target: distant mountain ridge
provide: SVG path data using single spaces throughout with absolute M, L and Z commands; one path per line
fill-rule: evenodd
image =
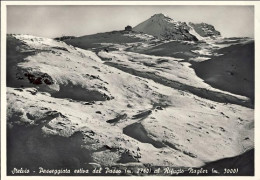
M 220 32 L 216 30 L 213 25 L 202 23 L 194 24 L 196 23 L 189 23 L 178 21 L 176 21 L 169 17 L 161 13 L 152 16 L 148 19 L 134 27 L 128 25 L 122 30 L 107 32 L 99 33 L 77 37 L 71 36 L 59 37 L 55 40 L 60 40 L 66 42 L 66 43 L 80 48 L 87 49 L 100 48 L 100 44 L 107 45 L 111 43 L 121 44 L 124 43 L 130 43 L 143 42 L 157 40 L 168 40 L 191 41 L 206 41 L 211 39 L 215 39 L 220 37 Z
M 187 24 L 186 22 L 176 21 L 169 17 L 161 13 L 160 14 L 156 14 L 152 16 L 150 18 L 134 27 L 132 31 L 140 32 L 155 36 L 156 37 L 162 39 L 186 40 L 191 41 L 195 41 L 200 40 L 207 37 L 213 39 L 220 36 L 220 32 L 215 30 L 214 26 L 210 25 L 211 24 L 201 23 L 197 24 L 191 23 Z

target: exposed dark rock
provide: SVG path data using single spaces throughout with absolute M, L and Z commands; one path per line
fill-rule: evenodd
M 33 89 L 27 89 L 26 91 L 31 93 L 32 95 L 36 95 L 38 92 L 39 91 L 35 88 L 31 88 Z
M 92 102 L 88 102 L 82 103 L 85 105 L 93 105 L 94 104 L 93 100 Z
M 128 25 L 128 26 L 125 27 L 125 31 L 132 31 L 132 27 Z
M 16 88 L 13 90 L 16 90 L 22 92 L 24 90 L 21 88 Z
M 182 151 L 183 153 L 184 154 L 189 156 L 193 158 L 196 158 L 198 156 L 190 152 L 186 151 Z
M 126 118 L 127 116 L 127 114 L 121 114 L 123 115 L 118 115 L 116 118 L 105 121 L 108 123 L 116 123 L 121 120 Z
M 164 109 L 160 106 L 157 106 L 156 109 L 158 110 L 162 110 Z
M 194 29 L 200 36 L 205 37 L 216 37 L 221 35 L 219 31 L 215 30 L 214 26 L 211 25 L 206 23 L 197 23 L 199 24 L 191 23 L 190 21 L 189 25 L 193 27 Z
M 129 125 L 123 129 L 123 133 L 141 142 L 145 143 L 149 143 L 153 145 L 154 147 L 159 148 L 165 147 L 166 146 L 162 143 L 163 142 L 157 141 L 148 136 L 148 134 L 146 130 L 145 129 L 142 124 L 138 123 L 134 123 L 134 124 Z
M 132 119 L 146 118 L 148 116 L 153 112 L 150 110 L 146 111 L 145 111 L 138 114 L 134 115 Z
M 60 90 L 56 92 L 51 93 L 52 98 L 53 97 L 60 98 L 67 98 L 71 99 L 75 101 L 83 101 L 87 102 L 98 101 L 105 101 L 109 96 L 102 93 L 96 90 L 88 90 L 87 88 L 83 87 L 80 85 L 74 85 L 71 83 L 67 83 L 69 84 L 60 85 Z
M 124 152 L 123 154 L 122 152 L 120 159 L 116 162 L 118 163 L 127 164 L 125 163 L 134 162 L 138 162 L 138 160 L 137 160 L 128 153 L 130 152 Z
M 62 41 L 66 40 L 70 40 L 76 38 L 75 36 L 60 36 L 62 37 L 57 37 L 53 39 L 55 40 Z
M 48 74 L 39 72 L 36 74 L 35 72 L 35 74 L 28 72 L 24 72 L 24 76 L 28 78 L 26 79 L 28 79 L 30 83 L 37 85 L 44 84 L 49 85 L 54 84 L 54 82 L 52 78 Z M 24 71 L 23 69 L 22 71 Z
M 233 157 L 221 159 L 213 162 L 210 162 L 203 166 L 204 169 L 208 169 L 210 172 L 213 168 L 221 172 L 218 174 L 211 174 L 215 176 L 217 175 L 220 176 L 226 175 L 224 176 L 254 176 L 254 170 L 255 172 L 254 163 L 254 149 L 252 149 L 240 155 Z M 225 173 L 224 175 L 223 167 L 227 169 L 234 169 L 238 168 L 240 170 L 236 173 Z M 209 174 L 204 174 L 207 175 Z

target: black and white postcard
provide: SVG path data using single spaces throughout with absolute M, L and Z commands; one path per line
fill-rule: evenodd
M 257 178 L 257 139 L 255 133 L 257 102 L 257 69 L 257 30 L 259 31 L 259 2 L 193 2 L 189 3 L 173 2 L 123 2 L 113 1 L 95 2 L 47 1 L 43 2 L 2 2 L 1 9 L 2 16 L 1 43 L 1 137 L 1 175 L 4 180 L 30 177 L 41 178 L 48 176 L 53 176 L 59 179 L 65 176 L 79 176 L 84 179 L 92 177 L 109 178 L 109 176 L 135 177 L 140 176 L 157 178 L 174 176 L 178 177 L 223 176 L 245 176 L 245 178 Z

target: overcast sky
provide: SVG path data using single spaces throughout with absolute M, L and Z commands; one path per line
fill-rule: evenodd
M 219 30 L 224 37 L 234 37 L 243 36 L 254 37 L 254 6 L 168 6 L 132 6 L 127 6 L 8 6 L 7 11 L 7 32 L 11 33 L 30 34 L 45 37 L 55 37 L 63 35 L 70 35 L 79 36 L 115 30 L 121 30 L 128 25 L 134 26 L 149 18 L 154 14 L 159 13 L 165 14 L 177 21 L 194 22 L 194 23 L 203 22 L 214 25 L 217 30 Z

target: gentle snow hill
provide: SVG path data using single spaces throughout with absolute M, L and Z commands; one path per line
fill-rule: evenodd
M 126 72 L 116 68 L 109 66 L 91 51 L 80 49 L 56 40 L 26 35 L 12 35 L 7 38 L 8 49 L 7 58 L 7 71 L 11 71 L 6 80 L 16 82 L 7 85 L 7 115 L 8 133 L 12 134 L 12 140 L 7 148 L 10 167 L 28 166 L 33 162 L 37 161 L 38 166 L 51 167 L 52 162 L 59 164 L 65 164 L 72 167 L 84 167 L 89 163 L 99 164 L 103 166 L 144 166 L 199 167 L 208 162 L 239 155 L 254 147 L 254 109 L 238 105 L 226 103 L 221 103 L 199 97 L 183 90 L 178 90 L 156 82 L 150 79 Z M 119 52 L 101 52 L 99 56 L 106 56 L 114 61 L 138 69 L 146 68 L 145 63 L 159 62 L 162 68 L 164 61 L 169 67 L 176 66 L 176 75 L 171 75 L 170 78 L 186 83 L 193 83 L 198 86 L 203 84 L 203 88 L 210 88 L 198 78 L 194 77 L 194 83 L 184 78 L 194 75 L 194 71 L 185 63 L 173 58 L 166 61 L 160 57 L 154 57 L 121 51 Z M 75 142 L 71 148 L 65 147 L 63 154 L 59 151 L 64 147 L 57 147 L 53 144 L 61 145 L 58 140 L 63 140 L 67 138 L 69 143 Z M 169 76 L 167 69 L 161 72 L 155 68 L 151 69 L 162 74 L 162 78 Z M 38 147 L 46 149 L 35 159 Z M 92 157 L 79 157 L 85 153 Z M 52 146 L 48 146 L 48 140 L 53 142 Z M 18 134 L 15 129 L 19 129 L 22 133 Z M 135 62 L 138 57 L 140 62 Z M 237 96 L 241 100 L 245 98 Z
M 210 60 L 205 61 L 198 63 L 192 63 L 192 66 L 199 77 L 205 80 L 205 82 L 216 88 L 228 91 L 233 93 L 238 94 L 249 97 L 250 99 L 254 100 L 254 63 L 255 59 L 254 54 L 254 41 L 250 41 L 246 43 L 241 43 L 229 46 L 221 49 L 217 51 L 222 56 L 212 56 Z
M 132 47 L 127 48 L 126 51 L 134 52 L 142 54 L 158 56 L 165 57 L 181 58 L 182 59 L 187 62 L 189 58 L 198 56 L 199 55 L 193 52 L 193 51 L 202 49 L 200 48 L 201 44 L 197 43 L 191 43 L 187 41 L 168 41 L 170 42 L 166 42 L 151 46 L 145 47 L 138 46 Z
M 63 41 L 74 46 L 79 47 L 84 49 L 88 49 L 101 48 L 103 43 L 108 43 L 121 44 L 128 43 L 143 42 L 156 39 L 153 36 L 135 32 L 131 31 L 111 31 L 113 32 L 97 33 L 99 34 L 88 35 L 71 39 L 67 39 Z M 104 46 L 102 47 L 107 47 L 105 46 Z

